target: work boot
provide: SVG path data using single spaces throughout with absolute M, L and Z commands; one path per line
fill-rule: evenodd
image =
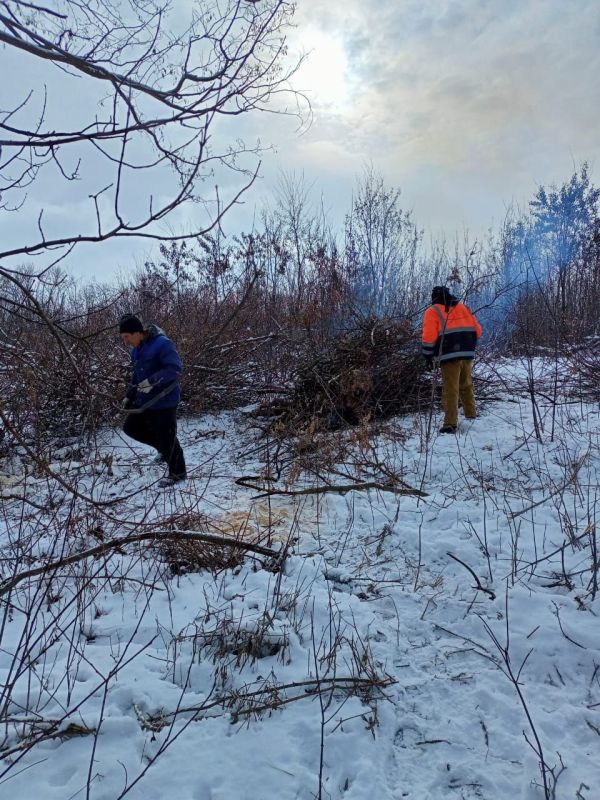
M 170 474 L 159 480 L 158 485 L 161 488 L 173 487 L 178 483 L 185 481 L 187 477 L 186 473 L 177 475 Z
M 438 430 L 442 434 L 455 434 L 457 431 L 457 426 L 451 425 L 444 425 Z

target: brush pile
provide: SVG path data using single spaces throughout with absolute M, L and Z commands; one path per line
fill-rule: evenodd
M 297 368 L 293 387 L 287 395 L 282 395 L 262 406 L 255 414 L 259 416 L 276 416 L 283 427 L 301 429 L 317 424 L 321 430 L 333 430 L 346 426 L 418 410 L 431 400 L 431 384 L 420 353 L 418 337 L 407 321 L 370 320 L 333 342 L 327 352 L 311 358 Z

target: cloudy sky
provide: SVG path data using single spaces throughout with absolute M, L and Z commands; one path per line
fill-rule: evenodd
M 279 168 L 302 174 L 322 194 L 334 220 L 343 217 L 357 177 L 370 162 L 393 185 L 401 188 L 405 208 L 413 209 L 416 221 L 428 230 L 450 233 L 467 228 L 476 234 L 501 220 L 512 201 L 525 206 L 538 185 L 564 181 L 584 159 L 590 162 L 594 182 L 600 182 L 600 0 L 397 0 L 385 3 L 380 0 L 299 0 L 291 49 L 309 51 L 308 61 L 296 76 L 294 83 L 311 97 L 314 119 L 309 130 L 298 136 L 293 120 L 268 120 L 269 132 L 277 145 L 277 156 L 265 160 L 265 178 L 251 200 L 268 193 Z
M 262 176 L 223 222 L 227 236 L 249 230 L 263 204 L 272 202 L 281 171 L 304 178 L 316 205 L 322 203 L 334 228 L 340 231 L 358 179 L 371 164 L 390 186 L 401 190 L 402 207 L 413 212 L 415 222 L 432 236 L 470 233 L 473 238 L 500 224 L 511 203 L 525 208 L 538 186 L 565 182 L 584 160 L 590 162 L 592 181 L 600 183 L 600 0 L 305 0 L 298 0 L 294 28 L 289 35 L 290 60 L 305 52 L 306 60 L 292 81 L 295 88 L 306 93 L 312 104 L 311 124 L 299 126 L 295 117 L 260 112 L 215 125 L 213 144 L 219 149 L 240 136 L 251 146 L 258 138 L 275 149 L 263 158 Z M 68 184 L 57 174 L 35 182 L 17 212 L 0 216 L 0 239 L 8 249 L 13 241 L 37 241 L 41 210 L 45 224 L 59 230 L 77 220 L 95 226 L 95 212 L 86 180 L 103 181 L 93 162 L 85 162 L 88 173 Z M 38 112 L 51 90 L 60 102 L 48 105 L 58 117 L 45 120 L 50 129 L 62 129 L 72 117 L 97 114 L 97 97 L 78 88 L 81 76 L 71 77 L 66 90 L 64 72 L 8 47 L 0 50 L 0 70 L 12 78 L 3 82 L 0 106 L 15 109 L 31 89 Z M 123 239 L 97 247 L 79 246 L 66 265 L 84 278 L 106 278 L 127 273 L 157 251 L 149 240 Z M 187 19 L 193 7 L 192 0 L 175 0 L 175 16 Z M 133 186 L 137 203 L 143 176 Z M 175 215 L 175 224 L 189 224 Z M 207 193 L 215 191 L 207 180 Z

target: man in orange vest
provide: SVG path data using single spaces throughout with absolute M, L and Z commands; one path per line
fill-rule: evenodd
M 435 286 L 432 291 L 431 306 L 427 308 L 423 316 L 422 339 L 422 353 L 431 366 L 435 357 L 439 360 L 442 377 L 442 405 L 444 412 L 444 421 L 439 433 L 456 433 L 458 422 L 458 403 L 460 399 L 466 419 L 476 418 L 476 407 L 471 373 L 476 343 L 482 332 L 481 324 L 467 306 L 458 301 L 446 286 Z

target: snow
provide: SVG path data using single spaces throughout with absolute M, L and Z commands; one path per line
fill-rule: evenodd
M 1 527 L 3 579 L 12 576 L 14 552 L 22 552 L 18 572 L 151 525 L 164 529 L 173 515 L 198 529 L 291 548 L 281 573 L 270 569 L 267 559 L 248 555 L 234 567 L 172 575 L 146 542 L 59 569 L 48 586 L 36 576 L 19 583 L 3 607 L 0 656 L 1 709 L 0 795 L 15 800 L 117 799 L 250 800 L 368 799 L 593 798 L 600 798 L 600 597 L 593 597 L 593 549 L 599 494 L 599 409 L 591 404 L 538 400 L 542 441 L 536 439 L 532 403 L 522 388 L 523 365 L 509 361 L 485 375 L 497 388 L 474 422 L 461 421 L 458 436 L 438 436 L 439 414 L 395 418 L 367 442 L 345 433 L 348 457 L 342 467 L 360 479 L 382 479 L 375 465 L 383 464 L 426 497 L 377 489 L 264 497 L 234 481 L 242 476 L 264 477 L 260 440 L 243 411 L 185 420 L 180 427 L 191 479 L 174 489 L 156 490 L 162 471 L 148 448 L 135 446 L 117 431 L 103 431 L 87 459 L 69 460 L 68 448 L 54 454 L 52 466 L 100 506 L 75 497 L 40 473 L 22 477 L 2 466 L 2 495 L 9 498 L 23 494 L 36 505 L 5 498 Z M 288 490 L 306 489 L 316 483 L 298 471 Z M 537 748 L 539 740 L 547 764 L 545 796 Z M 348 484 L 349 478 L 332 475 L 331 483 Z M 382 688 L 365 686 L 376 677 Z

